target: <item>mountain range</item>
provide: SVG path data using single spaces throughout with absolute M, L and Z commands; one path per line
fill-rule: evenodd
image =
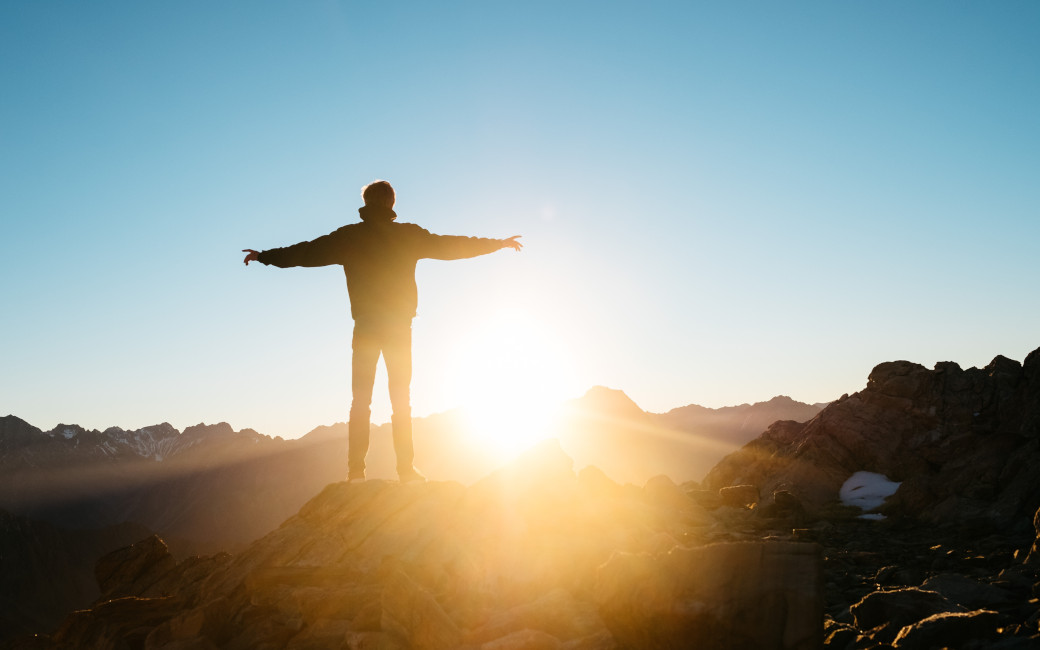
M 234 431 L 228 423 L 190 426 L 181 432 L 166 423 L 131 431 L 113 427 L 101 432 L 63 423 L 46 433 L 15 416 L 0 417 L 0 509 L 67 528 L 95 528 L 132 521 L 162 533 L 176 553 L 233 550 L 278 525 L 327 484 L 344 478 L 348 427 L 342 423 L 319 427 L 298 439 L 273 438 L 249 429 Z M 557 437 L 579 466 L 595 464 L 615 480 L 640 484 L 659 473 L 679 482 L 701 478 L 721 457 L 758 435 L 775 420 L 808 420 L 821 409 L 780 396 L 766 402 L 716 409 L 690 405 L 663 414 L 645 413 L 621 391 L 598 387 L 566 405 L 556 425 L 542 437 Z M 495 470 L 495 463 L 470 439 L 464 414 L 458 410 L 415 419 L 415 448 L 422 470 L 433 480 L 453 480 L 468 484 Z M 389 425 L 374 426 L 368 472 L 369 478 L 395 478 Z
M 282 523 L 327 485 L 344 479 L 348 428 L 342 423 L 319 427 L 297 439 L 272 438 L 247 428 L 236 432 L 228 423 L 190 426 L 182 432 L 165 423 L 130 431 L 115 427 L 100 431 L 62 423 L 46 432 L 10 414 L 0 420 L 0 561 L 3 565 L 0 636 L 52 627 L 70 608 L 86 606 L 99 595 L 91 572 L 96 556 L 154 532 L 159 533 L 175 557 L 239 550 Z M 598 387 L 563 406 L 561 417 L 545 436 L 556 436 L 579 466 L 598 465 L 615 480 L 640 484 L 657 474 L 670 474 L 677 482 L 701 477 L 726 454 L 756 436 L 773 420 L 809 420 L 821 408 L 779 396 L 767 402 L 714 409 L 691 405 L 662 414 L 644 412 L 621 391 Z M 473 483 L 498 467 L 472 440 L 464 413 L 457 410 L 415 419 L 415 447 L 423 470 L 431 479 Z M 395 478 L 389 425 L 374 426 L 368 472 L 370 478 Z

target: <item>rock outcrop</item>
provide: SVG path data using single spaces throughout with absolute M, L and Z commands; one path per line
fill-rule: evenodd
M 689 647 L 690 638 L 704 639 L 709 648 L 817 649 L 822 639 L 823 606 L 819 547 L 811 543 L 761 541 L 722 544 L 717 521 L 664 476 L 642 488 L 618 486 L 593 470 L 574 475 L 570 461 L 552 441 L 469 488 L 452 482 L 405 485 L 384 480 L 332 484 L 279 527 L 234 558 L 188 559 L 174 566 L 159 539 L 148 539 L 101 559 L 97 573 L 110 599 L 70 616 L 50 640 L 57 646 L 119 647 L 120 641 L 146 648 L 278 647 L 295 648 L 568 648 Z
M 985 368 L 963 370 L 951 361 L 937 364 L 933 370 L 905 361 L 883 363 L 874 368 L 863 391 L 838 399 L 806 424 L 784 421 L 773 424 L 758 438 L 721 461 L 708 475 L 704 485 L 712 490 L 742 484 L 758 485 L 763 495 L 783 490 L 795 495 L 809 510 L 816 513 L 837 503 L 840 486 L 856 471 L 876 472 L 902 484 L 881 510 L 891 516 L 907 517 L 938 525 L 967 526 L 977 530 L 1025 530 L 1040 503 L 1040 475 L 1033 469 L 1040 464 L 1040 349 L 1029 354 L 1023 365 L 999 355 Z
M 35 521 L 0 510 L 0 642 L 17 635 L 54 629 L 69 611 L 88 606 L 99 597 L 99 589 L 94 579 L 94 564 L 99 556 L 150 534 L 142 525 L 130 524 L 80 531 L 62 529 L 44 522 Z

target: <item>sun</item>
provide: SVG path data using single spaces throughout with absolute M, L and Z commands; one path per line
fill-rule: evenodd
M 463 338 L 458 362 L 451 377 L 466 413 L 471 435 L 476 443 L 496 460 L 509 460 L 538 441 L 552 436 L 553 421 L 560 404 L 573 394 L 573 376 L 566 347 L 546 324 L 525 311 L 509 308 L 473 325 Z

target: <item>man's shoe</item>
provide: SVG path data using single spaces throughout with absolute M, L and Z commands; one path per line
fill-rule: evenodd
M 413 467 L 407 470 L 398 472 L 401 484 L 420 483 L 426 482 L 426 477 Z
M 350 484 L 361 483 L 365 481 L 365 476 L 363 472 L 359 474 L 352 474 L 348 475 L 347 482 Z

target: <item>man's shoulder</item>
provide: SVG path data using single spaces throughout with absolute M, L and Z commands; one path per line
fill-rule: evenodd
M 429 231 L 417 224 L 406 222 L 394 222 L 393 227 L 399 231 L 397 232 L 405 233 L 411 235 L 430 235 Z
M 415 230 L 426 230 L 417 224 L 408 222 L 396 222 L 396 221 L 392 223 L 396 227 L 404 229 Z

